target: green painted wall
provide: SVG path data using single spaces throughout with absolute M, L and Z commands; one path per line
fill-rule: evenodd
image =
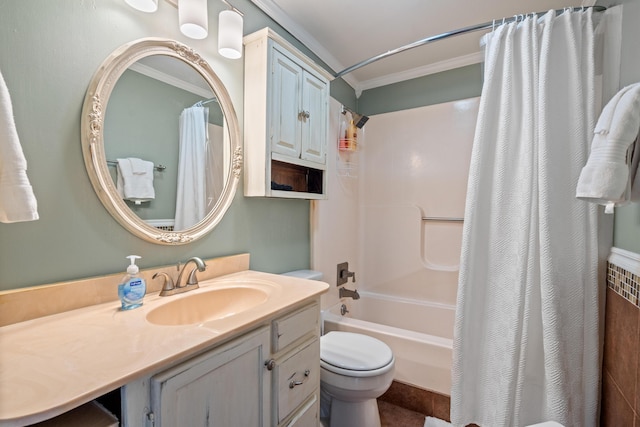
M 414 108 L 479 96 L 482 89 L 482 67 L 480 63 L 425 76 L 364 91 L 358 100 L 358 112 L 369 116 L 371 115 Z
M 16 124 L 29 168 L 28 174 L 38 201 L 40 221 L 0 225 L 0 289 L 10 289 L 123 271 L 127 264 L 126 255 L 137 254 L 143 257 L 140 263 L 142 268 L 177 262 L 192 256 L 213 257 L 244 252 L 251 252 L 251 268 L 258 270 L 277 272 L 309 267 L 309 201 L 243 198 L 242 184 L 226 216 L 213 232 L 197 242 L 184 246 L 161 246 L 145 242 L 126 231 L 107 213 L 91 187 L 83 162 L 80 138 L 81 111 L 86 89 L 95 71 L 105 58 L 120 45 L 144 37 L 161 37 L 175 39 L 191 46 L 206 58 L 228 89 L 242 127 L 243 95 L 243 61 L 221 58 L 216 51 L 217 14 L 225 7 L 221 2 L 209 2 L 209 38 L 201 41 L 187 39 L 178 31 L 177 10 L 165 1 L 159 1 L 159 11 L 152 15 L 135 11 L 120 0 L 59 0 L 55 1 L 27 0 L 0 2 L 0 68 L 12 96 Z M 245 34 L 269 25 L 300 48 L 299 43 L 247 0 L 238 0 L 233 4 L 245 13 Z
M 614 3 L 623 5 L 621 72 L 621 87 L 634 83 L 640 82 L 640 51 L 637 46 L 640 39 L 640 0 L 622 0 Z M 615 208 L 614 236 L 614 246 L 640 254 L 640 203 L 636 202 L 623 207 Z M 610 2 L 604 2 L 598 1 L 597 4 L 611 6 Z

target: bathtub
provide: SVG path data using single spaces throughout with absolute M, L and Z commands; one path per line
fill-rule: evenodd
M 362 333 L 379 339 L 391 347 L 396 361 L 394 380 L 450 396 L 451 382 L 452 342 L 455 306 L 402 298 L 365 291 L 359 291 L 361 298 L 357 300 L 346 299 L 322 312 L 323 333 L 331 331 L 344 331 Z M 341 315 L 340 308 L 343 303 L 347 306 L 348 313 Z

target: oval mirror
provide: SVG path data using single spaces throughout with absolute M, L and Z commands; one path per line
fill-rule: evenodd
M 92 79 L 85 98 L 81 123 L 83 158 L 93 187 L 104 206 L 118 222 L 135 235 L 153 243 L 174 245 L 188 243 L 205 235 L 220 221 L 233 200 L 241 171 L 242 153 L 238 121 L 230 97 L 223 84 L 205 60 L 188 46 L 172 40 L 146 38 L 121 46 L 104 61 Z

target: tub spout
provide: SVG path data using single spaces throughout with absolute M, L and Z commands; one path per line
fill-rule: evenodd
M 357 290 L 350 290 L 340 286 L 339 291 L 339 296 L 340 298 L 347 297 L 352 298 L 355 300 L 359 299 L 360 295 L 358 294 Z

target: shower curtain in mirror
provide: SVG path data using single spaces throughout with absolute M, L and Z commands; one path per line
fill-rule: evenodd
M 485 76 L 472 155 L 465 214 L 454 340 L 451 407 L 452 425 L 459 426 L 475 423 L 484 427 L 515 427 L 551 420 L 570 426 L 595 426 L 599 395 L 601 290 L 598 286 L 599 269 L 602 265 L 600 251 L 598 209 L 574 197 L 579 172 L 586 162 L 599 105 L 596 95 L 594 24 L 591 10 L 581 12 L 550 13 L 501 26 L 485 36 Z
M 206 171 L 208 139 L 208 107 L 194 106 L 183 110 L 180 116 L 179 126 L 180 131 L 178 171 L 176 203 L 175 230 L 184 230 L 200 222 L 206 214 L 207 207 Z

